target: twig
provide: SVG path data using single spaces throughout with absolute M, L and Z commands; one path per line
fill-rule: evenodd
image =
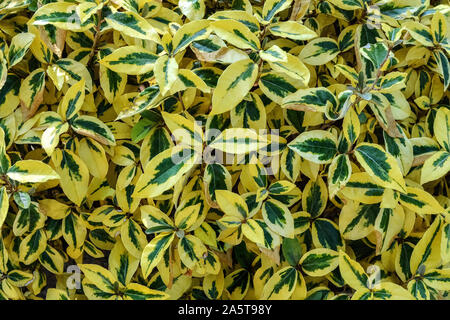
M 295 21 L 298 13 L 300 9 L 302 0 L 295 0 L 291 14 L 289 20 Z
M 363 93 L 364 93 L 372 91 L 375 87 L 377 83 L 383 72 L 382 69 L 384 65 L 387 61 L 389 59 L 392 48 L 389 46 L 387 54 L 380 66 L 378 70 L 375 78 L 373 83 L 372 84 L 367 90 L 363 90 L 362 94 Z
M 97 12 L 97 24 L 95 27 L 96 32 L 94 38 L 93 45 L 91 49 L 87 63 L 87 65 L 90 63 L 95 53 L 95 51 L 97 47 L 100 36 L 100 30 L 102 22 L 103 22 L 101 14 L 101 10 L 100 8 Z

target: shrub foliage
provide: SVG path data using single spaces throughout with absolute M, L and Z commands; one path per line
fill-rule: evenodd
M 449 30 L 450 8 L 446 1 L 420 0 L 232 0 L 2 0 L 0 8 L 0 299 L 417 299 L 446 299 L 450 290 L 450 214 L 449 181 L 450 159 Z

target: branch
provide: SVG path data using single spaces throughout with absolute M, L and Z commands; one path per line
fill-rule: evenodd
M 89 64 L 95 53 L 95 51 L 97 47 L 100 36 L 100 31 L 101 25 L 104 20 L 102 20 L 102 15 L 101 10 L 103 9 L 99 9 L 97 12 L 97 24 L 95 28 L 96 32 L 94 38 L 93 45 L 86 65 L 90 65 Z

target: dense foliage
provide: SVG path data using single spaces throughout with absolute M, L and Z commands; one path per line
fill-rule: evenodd
M 446 299 L 450 291 L 450 203 L 449 184 L 450 156 L 449 51 L 450 7 L 446 0 L 163 0 L 1 0 L 0 13 L 0 299 Z

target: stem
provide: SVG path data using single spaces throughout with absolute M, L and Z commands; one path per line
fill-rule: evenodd
M 260 42 L 262 42 L 263 41 L 266 34 L 268 25 L 265 25 L 259 37 Z
M 1 175 L 0 178 L 6 185 L 6 190 L 11 194 L 17 191 L 17 186 L 16 186 L 12 183 L 6 175 Z
M 302 5 L 305 1 L 306 0 L 295 0 L 291 14 L 289 20 L 294 21 L 298 20 L 297 19 L 297 17 L 301 9 Z
M 393 49 L 389 46 L 387 54 L 380 66 L 380 67 L 377 72 L 376 76 L 373 83 L 372 84 L 367 90 L 363 90 L 362 94 L 363 93 L 364 93 L 372 91 L 375 87 L 378 81 L 382 74 L 383 73 L 382 68 L 389 58 L 392 50 Z
M 178 96 L 178 98 L 180 102 L 184 112 L 186 110 L 182 97 L 180 90 L 177 94 Z
M 261 58 L 258 63 L 258 73 L 257 77 L 253 86 L 258 86 L 258 84 L 261 74 L 261 70 L 263 65 L 263 61 Z
M 99 9 L 96 14 L 97 14 L 97 24 L 95 27 L 96 32 L 94 38 L 93 44 L 88 60 L 87 65 L 90 63 L 95 53 L 98 43 L 100 37 L 100 33 L 101 23 L 103 22 L 102 17 L 102 9 Z

